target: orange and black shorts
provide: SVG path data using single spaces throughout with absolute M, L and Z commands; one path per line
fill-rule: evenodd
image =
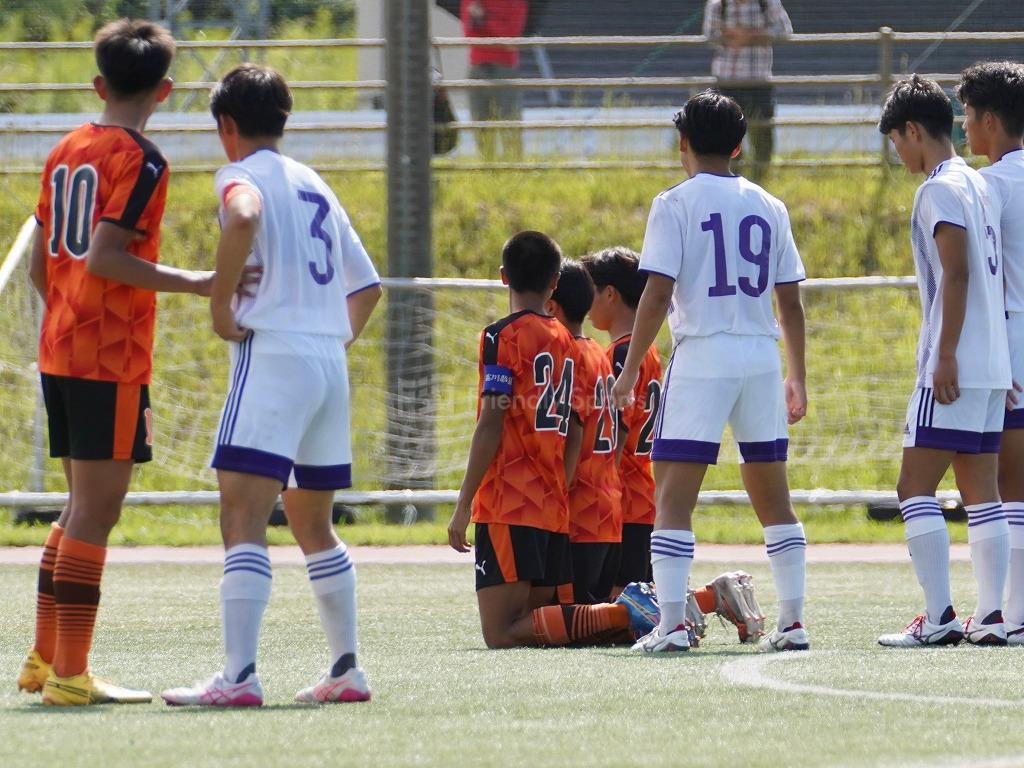
M 572 602 L 572 564 L 568 534 L 555 533 L 530 527 L 479 522 L 476 526 L 475 550 L 476 589 L 520 581 L 529 581 L 533 587 L 556 587 L 560 599 Z
M 152 461 L 151 414 L 147 385 L 133 385 L 41 374 L 42 390 L 47 412 L 51 457 L 79 460 L 129 460 L 139 463 Z

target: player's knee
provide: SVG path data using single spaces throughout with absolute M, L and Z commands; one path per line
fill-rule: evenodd
M 489 631 L 485 629 L 483 633 L 485 645 L 492 650 L 513 648 L 519 645 L 507 631 L 493 630 Z

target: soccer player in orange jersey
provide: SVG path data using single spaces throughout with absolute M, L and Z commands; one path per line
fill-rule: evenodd
M 100 74 L 93 80 L 96 92 L 105 103 L 102 117 L 67 134 L 50 154 L 43 171 L 30 276 L 46 305 L 39 346 L 39 365 L 48 420 L 51 456 L 62 460 L 70 499 L 46 541 L 39 572 L 35 644 L 24 662 L 18 681 L 19 689 L 42 693 L 45 705 L 147 702 L 149 693 L 123 689 L 92 677 L 88 665 L 109 532 L 118 520 L 134 464 L 151 461 L 152 434 L 148 388 L 151 376 L 156 291 L 209 294 L 211 275 L 158 265 L 160 226 L 167 193 L 168 165 L 158 149 L 141 134 L 147 120 L 173 87 L 166 75 L 176 47 L 167 31 L 150 22 L 122 20 L 105 25 L 96 36 L 95 55 Z
M 585 604 L 605 602 L 609 599 L 619 570 L 619 559 L 622 536 L 621 482 L 616 460 L 617 416 L 607 396 L 614 382 L 611 364 L 601 345 L 583 335 L 583 321 L 593 302 L 595 290 L 589 274 L 579 262 L 567 260 L 562 263 L 558 285 L 548 303 L 548 311 L 558 319 L 576 339 L 575 376 L 579 397 L 572 409 L 583 425 L 583 436 L 578 464 L 569 491 L 570 542 L 575 602 Z
M 509 288 L 511 314 L 484 329 L 480 339 L 480 383 L 477 424 L 472 440 L 466 473 L 448 530 L 450 545 L 459 552 L 470 552 L 467 530 L 470 521 L 476 523 L 475 546 L 476 585 L 483 637 L 489 648 L 587 643 L 630 629 L 630 610 L 624 605 L 556 605 L 556 589 L 571 585 L 567 483 L 572 481 L 584 429 L 572 412 L 576 346 L 570 332 L 544 309 L 560 277 L 561 250 L 549 236 L 528 230 L 512 237 L 503 247 L 501 279 Z
M 661 394 L 662 365 L 657 349 L 653 344 L 643 358 L 633 405 L 619 412 L 618 461 L 622 487 L 623 522 L 620 566 L 615 585 L 618 590 L 633 581 L 651 582 L 650 540 L 655 514 L 654 487 L 650 458 L 653 430 L 658 417 Z M 607 351 L 615 377 L 619 374 L 628 353 L 637 306 L 647 280 L 646 273 L 639 272 L 639 256 L 630 249 L 618 245 L 587 256 L 582 260 L 596 287 L 596 295 L 590 313 L 591 322 L 599 330 L 607 331 L 612 341 Z

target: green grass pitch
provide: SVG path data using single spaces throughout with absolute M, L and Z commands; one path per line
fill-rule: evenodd
M 263 633 L 260 666 L 269 705 L 259 711 L 172 710 L 158 705 L 53 712 L 14 690 L 14 675 L 31 635 L 35 571 L 24 567 L 0 567 L 0 588 L 8 598 L 0 628 L 0 764 L 8 768 L 61 764 L 119 767 L 360 765 L 365 766 L 454 765 L 507 766 L 761 765 L 850 766 L 903 765 L 1024 765 L 1022 648 L 889 651 L 875 645 L 876 634 L 903 626 L 919 603 L 919 591 L 908 565 L 812 566 L 809 573 L 809 624 L 815 650 L 802 658 L 763 657 L 736 643 L 734 633 L 712 621 L 705 646 L 680 658 L 643 659 L 622 648 L 492 651 L 482 649 L 469 564 L 465 566 L 366 566 L 360 569 L 361 658 L 376 692 L 371 704 L 320 708 L 291 705 L 291 694 L 314 677 L 325 663 L 323 642 L 302 568 L 279 567 Z M 221 660 L 217 599 L 218 567 L 112 566 L 107 575 L 93 662 L 96 672 L 156 691 L 214 672 Z M 969 613 L 974 591 L 968 565 L 954 566 L 954 588 L 961 613 Z M 773 614 L 774 595 L 766 567 L 752 566 L 762 604 Z M 717 573 L 697 561 L 695 584 Z M 747 686 L 757 673 L 766 689 Z

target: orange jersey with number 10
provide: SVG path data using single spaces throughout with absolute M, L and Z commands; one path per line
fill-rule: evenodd
M 95 227 L 103 220 L 138 233 L 126 250 L 152 264 L 158 261 L 161 219 L 164 210 L 169 173 L 166 161 L 153 144 L 136 132 L 121 127 L 87 124 L 66 135 L 49 155 L 43 174 L 36 219 L 43 230 L 48 255 L 46 273 L 46 309 L 40 338 L 39 371 L 52 375 L 131 384 L 150 384 L 156 306 L 155 293 L 92 275 L 86 269 L 86 257 Z
M 622 481 L 623 499 L 623 523 L 652 525 L 655 518 L 654 484 L 650 458 L 654 430 L 660 409 L 662 388 L 661 381 L 663 373 L 660 356 L 656 347 L 652 345 L 643 359 L 634 395 L 634 404 L 620 412 L 620 424 L 627 432 L 619 469 Z M 616 377 L 622 369 L 628 352 L 631 335 L 626 335 L 612 343 L 607 351 Z
M 526 526 L 558 533 L 569 533 L 569 514 L 564 465 L 565 444 L 574 396 L 575 343 L 571 335 L 555 318 L 524 310 L 511 315 L 485 329 L 480 338 L 480 397 L 502 397 L 507 402 L 500 445 L 474 499 L 472 522 Z
M 622 496 L 621 481 L 615 459 L 618 430 L 616 415 L 610 400 L 610 391 L 614 381 L 611 365 L 602 347 L 592 339 L 578 338 L 575 371 L 579 399 L 573 409 L 583 423 L 583 440 L 579 460 L 569 492 L 570 520 L 570 540 L 574 543 L 619 543 L 622 538 Z

